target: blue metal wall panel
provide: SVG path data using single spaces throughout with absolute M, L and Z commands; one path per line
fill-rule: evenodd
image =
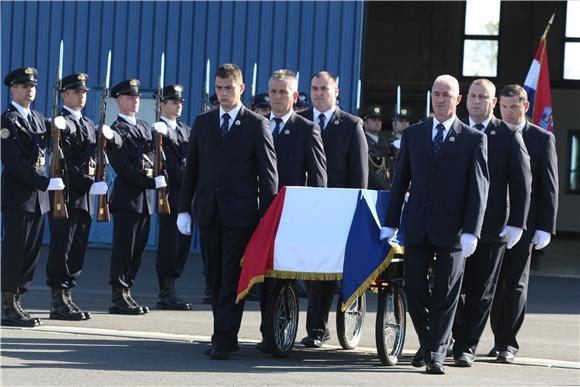
M 224 2 L 125 2 L 121 1 L 89 2 L 16 2 L 2 1 L 1 6 L 2 74 L 15 67 L 32 66 L 38 68 L 40 75 L 35 108 L 50 116 L 51 88 L 54 81 L 60 40 L 64 38 L 65 50 L 63 74 L 81 71 L 88 72 L 93 89 L 89 93 L 85 114 L 94 120 L 98 119 L 99 95 L 106 69 L 106 53 L 112 49 L 112 84 L 128 78 L 140 78 L 146 99 L 156 86 L 160 68 L 160 54 L 166 52 L 165 83 L 180 82 L 185 86 L 187 97 L 183 111 L 184 122 L 191 123 L 200 110 L 207 58 L 211 59 L 210 93 L 213 93 L 213 71 L 219 63 L 236 62 L 242 69 L 246 85 L 245 102 L 249 102 L 254 62 L 258 62 L 257 93 L 266 92 L 269 75 L 274 69 L 284 67 L 300 71 L 299 90 L 309 92 L 310 74 L 322 70 L 328 70 L 340 76 L 340 106 L 347 111 L 355 111 L 357 81 L 359 77 L 363 6 L 363 2 L 285 2 Z M 111 224 L 95 224 L 91 236 L 92 243 L 109 244 L 111 236 Z M 149 243 L 150 247 L 156 246 L 157 223 L 154 217 Z M 1 88 L 2 107 L 8 104 L 8 89 Z

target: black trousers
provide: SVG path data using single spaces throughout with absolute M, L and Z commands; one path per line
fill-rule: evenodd
M 156 259 L 156 269 L 158 277 L 165 278 L 179 278 L 184 270 L 185 264 L 188 257 L 191 243 L 191 236 L 187 236 L 180 233 L 176 226 L 177 214 L 160 215 L 158 216 L 159 222 L 159 228 L 158 249 Z
M 330 309 L 332 305 L 333 298 L 336 286 L 336 281 L 306 281 L 306 286 L 308 297 L 307 317 L 306 326 L 307 333 L 309 337 L 322 340 L 326 337 L 330 337 L 330 332 L 328 324 L 328 320 Z
M 245 302 L 235 303 L 241 270 L 240 262 L 253 231 L 254 227 L 242 228 L 232 228 L 224 226 L 218 216 L 214 216 L 209 225 L 200 227 L 200 237 L 201 247 L 204 252 L 203 257 L 206 262 L 207 278 L 212 291 L 212 310 L 214 323 L 213 327 L 212 344 L 218 349 L 224 351 L 230 351 L 238 348 L 238 336 Z
M 453 351 L 456 358 L 464 353 L 475 356 L 477 346 L 485 328 L 490 312 L 498 280 L 502 259 L 506 250 L 506 242 L 489 243 L 483 242 L 478 244 L 475 253 L 466 259 L 463 282 L 452 332 L 455 340 Z
M 456 309 L 460 293 L 465 261 L 461 256 L 461 247 L 443 247 L 432 245 L 426 237 L 421 243 L 405 245 L 405 290 L 407 297 L 410 316 L 418 336 L 425 360 L 443 362 L 446 356 L 447 340 L 451 332 Z M 428 269 L 432 264 L 434 278 L 430 292 L 427 275 Z M 437 259 L 433 262 L 435 255 Z
M 31 284 L 38 259 L 43 236 L 44 224 L 44 217 L 39 213 L 31 213 L 19 210 L 5 208 L 2 211 L 2 218 L 4 235 L 1 247 L 1 288 L 2 292 L 15 292 L 19 289 L 24 292 L 29 289 Z M 4 192 L 5 195 L 10 193 Z
M 532 246 L 529 239 L 519 242 L 511 249 L 506 251 L 500 270 L 499 279 L 492 306 L 490 321 L 495 340 L 495 348 L 498 350 L 507 350 L 515 354 L 520 349 L 516 337 L 523 323 L 527 304 L 527 299 Z
M 51 288 L 61 288 L 65 289 L 74 287 L 81 274 L 90 232 L 92 219 L 89 213 L 84 210 L 68 208 L 69 217 L 66 219 L 54 219 L 49 215 L 49 226 L 51 234 L 51 239 L 46 269 L 47 273 L 47 285 Z
M 127 211 L 116 211 L 113 215 L 113 236 L 110 266 L 110 285 L 128 288 L 135 286 L 135 279 L 139 269 L 142 257 L 148 238 L 150 226 L 150 215 Z

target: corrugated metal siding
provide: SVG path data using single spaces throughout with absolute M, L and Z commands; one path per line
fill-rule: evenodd
M 341 107 L 348 111 L 355 111 L 356 85 L 360 72 L 363 2 L 357 2 L 63 2 L 3 2 L 1 6 L 2 16 L 2 75 L 16 67 L 33 66 L 39 69 L 40 80 L 35 108 L 45 114 L 49 114 L 51 88 L 54 81 L 60 40 L 64 39 L 65 49 L 63 74 L 81 71 L 89 73 L 90 84 L 97 88 L 102 85 L 106 69 L 106 53 L 112 49 L 112 84 L 128 78 L 138 78 L 145 89 L 144 98 L 156 86 L 162 50 L 166 52 L 165 83 L 180 82 L 185 86 L 187 98 L 183 111 L 183 120 L 189 124 L 200 111 L 206 60 L 210 58 L 212 67 L 210 91 L 213 90 L 213 70 L 219 63 L 234 62 L 242 68 L 247 89 L 243 100 L 248 103 L 254 62 L 258 62 L 257 92 L 266 92 L 268 77 L 274 69 L 285 67 L 300 72 L 300 90 L 309 91 L 309 75 L 320 70 L 328 70 L 340 76 Z M 111 225 L 100 224 L 92 228 L 91 241 L 95 243 L 110 243 Z M 85 115 L 97 120 L 99 90 L 89 92 Z M 150 246 L 156 245 L 156 222 L 152 223 Z M 2 106 L 7 106 L 8 90 L 2 87 Z

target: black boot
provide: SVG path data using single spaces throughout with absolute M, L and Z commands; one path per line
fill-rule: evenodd
M 125 288 L 121 287 L 113 286 L 112 291 L 112 303 L 109 309 L 109 314 L 139 315 L 144 313 L 141 308 L 132 304 L 126 297 Z
M 91 319 L 92 317 L 90 313 L 88 312 L 81 311 L 80 309 L 72 299 L 72 288 L 67 288 L 65 291 L 65 299 L 67 303 L 72 310 L 76 312 L 81 313 L 84 315 L 84 319 Z
M 175 293 L 174 278 L 167 277 L 163 278 L 159 278 L 159 287 L 160 285 L 159 299 L 157 303 L 157 309 L 174 310 L 191 310 L 191 304 L 183 301 L 179 299 Z
M 40 320 L 29 316 L 20 308 L 18 295 L 14 292 L 2 292 L 2 311 L 1 326 L 34 327 L 40 325 Z
M 125 291 L 125 297 L 128 301 L 129 303 L 135 307 L 136 307 L 140 308 L 143 313 L 147 313 L 149 312 L 149 308 L 146 306 L 140 305 L 133 297 L 131 293 L 131 288 L 125 288 L 124 293 Z
M 65 289 L 59 288 L 51 288 L 52 295 L 52 299 L 50 309 L 50 314 L 48 318 L 58 320 L 70 320 L 79 321 L 85 319 L 85 315 L 81 311 L 76 311 L 68 304 L 67 299 L 65 293 Z

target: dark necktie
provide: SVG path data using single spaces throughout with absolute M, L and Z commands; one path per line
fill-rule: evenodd
M 27 119 L 30 124 L 31 128 L 35 131 L 36 129 L 34 121 L 32 117 L 32 115 L 30 112 L 27 117 Z
M 222 139 L 224 138 L 228 131 L 229 127 L 229 122 L 230 116 L 227 112 L 222 115 L 222 119 L 223 121 L 220 127 L 220 135 Z
M 320 113 L 318 117 L 319 121 L 319 123 L 321 131 L 323 131 L 325 128 L 325 122 L 326 118 L 324 114 Z
M 275 138 L 279 135 L 281 127 L 281 125 L 283 121 L 281 118 L 276 117 L 272 119 L 276 122 L 275 127 L 272 133 L 273 138 Z
M 89 137 L 88 129 L 84 121 L 84 119 L 82 116 L 79 118 L 79 122 L 80 126 L 79 135 L 81 142 L 84 142 L 84 139 Z
M 480 131 L 481 131 L 486 127 L 483 124 L 479 123 L 480 124 L 475 124 L 474 127 L 475 128 Z
M 440 149 L 444 139 L 443 134 L 445 128 L 443 124 L 440 123 L 436 126 L 437 132 L 433 140 L 433 146 L 434 156 L 438 156 L 437 155 Z

